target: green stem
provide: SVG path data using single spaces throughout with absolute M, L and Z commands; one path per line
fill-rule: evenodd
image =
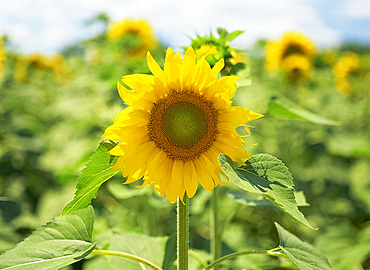
M 177 270 L 188 270 L 188 253 L 189 225 L 188 202 L 188 198 L 186 194 L 185 194 L 183 199 L 183 203 L 178 197 L 177 204 Z
M 189 249 L 189 252 L 188 252 L 191 257 L 192 257 L 205 267 L 207 267 L 208 264 L 207 261 L 206 261 L 197 253 L 193 250 Z
M 147 260 L 134 255 L 122 252 L 113 251 L 103 250 L 94 250 L 89 254 L 92 255 L 109 255 L 121 257 L 131 259 L 143 264 L 151 268 L 152 269 L 158 270 L 162 270 L 163 269 L 159 267 L 148 261 Z
M 218 206 L 218 190 L 216 187 L 213 191 L 211 201 L 211 250 L 212 258 L 215 262 L 221 255 L 221 243 L 219 227 L 218 212 L 219 207 Z
M 274 256 L 287 258 L 287 256 L 285 254 L 271 250 L 249 250 L 251 251 L 247 251 L 232 253 L 221 258 L 220 258 L 209 265 L 205 268 L 202 270 L 208 270 L 212 269 L 216 267 L 223 262 L 229 259 L 236 258 L 234 257 L 241 256 L 255 254 L 261 254 Z

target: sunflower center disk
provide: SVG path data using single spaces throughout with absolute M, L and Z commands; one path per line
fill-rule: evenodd
M 173 91 L 164 98 L 155 103 L 150 113 L 150 117 L 148 125 L 148 133 L 150 140 L 154 141 L 157 147 L 165 152 L 170 159 L 186 161 L 195 159 L 210 148 L 215 140 L 218 133 L 217 125 L 218 117 L 218 113 L 211 101 L 207 100 L 201 95 L 185 91 Z
M 195 145 L 204 135 L 207 131 L 207 122 L 203 111 L 194 105 L 189 103 L 176 103 L 171 105 L 163 115 L 163 124 L 164 132 L 169 141 L 173 144 L 181 148 L 189 149 Z

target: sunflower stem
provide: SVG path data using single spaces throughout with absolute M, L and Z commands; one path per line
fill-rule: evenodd
M 177 199 L 177 270 L 188 270 L 188 251 L 189 227 L 188 198 L 185 193 L 183 200 Z
M 212 193 L 211 204 L 211 252 L 213 260 L 216 261 L 221 255 L 221 242 L 219 230 L 218 209 L 219 209 L 218 204 L 218 189 L 214 188 Z M 213 269 L 217 270 L 217 266 Z
M 122 252 L 105 250 L 94 250 L 89 254 L 92 255 L 108 255 L 121 257 L 133 260 L 138 262 L 151 268 L 152 269 L 157 270 L 161 270 L 163 269 L 147 260 L 142 258 L 135 255 L 130 254 Z
M 205 270 L 216 269 L 217 266 L 223 262 L 229 259 L 231 259 L 239 256 L 252 255 L 258 254 L 267 255 L 285 258 L 288 258 L 285 254 L 278 251 L 277 249 L 269 250 L 252 250 L 240 252 L 229 254 L 220 258 L 209 265 L 202 270 Z

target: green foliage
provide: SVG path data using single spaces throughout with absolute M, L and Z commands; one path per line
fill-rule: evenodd
M 275 223 L 278 233 L 280 241 L 279 246 L 284 253 L 297 265 L 300 270 L 327 270 L 331 269 L 328 261 L 324 255 L 319 251 L 310 245 L 302 241 L 297 237 L 289 232 L 279 225 L 280 224 Z
M 306 121 L 316 124 L 323 125 L 328 125 L 337 126 L 341 124 L 336 121 L 331 120 L 309 111 L 305 109 L 286 98 L 282 96 L 273 96 L 270 101 L 268 105 L 268 115 L 275 118 L 286 119 Z
M 281 210 L 302 224 L 313 229 L 304 216 L 299 210 L 294 193 L 294 186 L 291 175 L 287 167 L 279 159 L 267 154 L 258 154 L 252 157 L 242 166 L 231 160 L 228 156 L 221 154 L 219 157 L 219 162 L 222 169 L 231 180 L 240 188 L 249 192 L 262 194 L 265 198 L 269 200 Z
M 176 248 L 177 248 L 176 244 L 176 236 L 177 235 L 173 234 L 168 239 L 166 243 L 165 252 L 163 263 L 163 270 L 169 270 L 173 264 L 177 257 Z
M 90 207 L 76 211 L 61 218 L 58 218 L 40 228 L 13 249 L 0 256 L 0 269 L 30 269 L 34 270 L 53 269 L 59 269 L 64 266 L 70 265 L 82 259 L 91 253 L 95 246 L 92 242 L 92 235 L 94 220 L 94 212 L 91 206 Z
M 205 45 L 210 47 L 214 47 L 217 51 L 217 53 L 209 54 L 206 59 L 212 68 L 222 57 L 225 61 L 225 66 L 222 72 L 223 75 L 234 74 L 238 71 L 244 69 L 245 63 L 242 67 L 235 67 L 237 64 L 231 60 L 236 56 L 236 55 L 243 52 L 242 50 L 236 48 L 230 47 L 230 42 L 234 40 L 238 36 L 245 32 L 243 31 L 237 30 L 230 33 L 224 28 L 217 28 L 218 37 L 216 37 L 211 33 L 207 36 L 199 36 L 198 34 L 196 39 L 191 39 L 191 46 L 196 50 L 200 48 Z M 243 75 L 247 75 L 249 78 L 249 73 L 247 69 Z
M 152 237 L 140 234 L 130 233 L 124 233 L 120 234 L 114 233 L 106 233 L 104 239 L 104 244 L 109 250 L 123 252 L 135 255 L 145 259 L 157 265 L 162 265 L 165 255 L 165 249 L 168 237 Z M 100 256 L 88 261 L 84 269 L 88 270 L 99 269 L 113 270 L 114 269 L 128 269 L 137 270 L 150 269 L 145 266 L 140 264 L 136 261 L 125 258 L 109 256 Z
M 97 192 L 99 188 L 104 182 L 108 180 L 116 174 L 120 170 L 111 170 L 117 158 L 108 154 L 108 151 L 114 147 L 117 143 L 110 141 L 102 141 L 89 161 L 86 166 L 81 172 L 81 174 L 77 180 L 77 184 L 76 191 L 75 195 L 72 201 L 67 204 L 63 210 L 62 216 L 77 210 L 84 208 L 91 204 L 91 200 L 96 197 Z
M 252 84 L 252 80 L 250 70 L 250 66 L 244 63 L 236 63 L 232 68 L 230 72 L 230 74 L 234 74 L 240 78 L 237 81 L 237 86 L 240 87 L 250 86 Z

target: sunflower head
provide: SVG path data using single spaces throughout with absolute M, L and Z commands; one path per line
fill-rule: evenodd
M 198 59 L 204 56 L 205 56 L 208 63 L 213 63 L 213 65 L 220 59 L 219 52 L 216 46 L 215 45 L 211 45 L 203 44 L 205 45 L 201 45 L 198 49 L 195 50 L 196 55 Z
M 48 57 L 45 61 L 45 65 L 50 68 L 53 72 L 55 76 L 55 78 L 58 82 L 62 82 L 68 79 L 68 72 L 65 59 L 61 54 L 58 53 L 50 57 Z
M 316 53 L 316 46 L 308 37 L 301 33 L 295 32 L 287 32 L 277 41 L 273 41 L 266 44 L 265 51 L 266 62 L 265 64 L 267 70 L 276 70 L 280 69 L 284 59 L 292 55 L 300 55 L 304 56 L 308 59 L 312 60 Z
M 142 20 L 126 19 L 125 20 L 111 23 L 108 27 L 108 36 L 110 41 L 118 43 L 122 43 L 123 48 L 127 51 L 129 55 L 133 55 L 133 56 L 145 54 L 146 51 L 152 48 L 156 45 L 156 40 L 151 26 L 148 21 L 141 19 Z
M 208 36 L 201 36 L 197 35 L 197 38 L 191 40 L 191 45 L 194 49 L 198 59 L 205 56 L 207 61 L 212 68 L 220 59 L 224 59 L 225 64 L 225 68 L 223 69 L 223 73 L 231 74 L 232 67 L 236 64 L 235 60 L 235 56 L 242 52 L 241 50 L 234 48 L 230 47 L 230 42 L 238 36 L 244 32 L 238 30 L 230 33 L 222 28 L 218 28 L 217 32 L 219 36 L 217 39 L 212 33 Z
M 182 59 L 179 52 L 175 54 L 170 47 L 167 51 L 163 70 L 148 52 L 147 59 L 148 66 L 153 75 L 144 75 L 138 74 L 122 76 L 122 84 L 118 82 L 118 90 L 121 97 L 129 106 L 116 117 L 114 124 L 107 128 L 102 137 L 121 142 L 108 153 L 119 157 L 113 168 L 121 168 L 123 176 L 127 178 L 126 184 L 142 179 L 142 186 L 153 185 L 158 193 L 173 204 L 178 198 L 182 199 L 185 194 L 189 197 L 193 197 L 199 184 L 207 190 L 211 190 L 222 183 L 220 177 L 221 169 L 218 163 L 218 154 L 223 153 L 242 164 L 242 159 L 250 156 L 246 150 L 239 135 L 235 130 L 235 126 L 243 126 L 250 133 L 245 123 L 263 116 L 245 108 L 231 106 L 231 100 L 236 90 L 235 82 L 238 78 L 234 76 L 229 76 L 218 78 L 218 73 L 224 68 L 224 60 L 220 59 L 212 69 L 204 56 L 197 60 L 194 49 L 190 46 Z
M 1 79 L 5 63 L 5 48 L 4 44 L 3 39 L 4 38 L 0 37 L 0 77 Z
M 340 57 L 337 63 L 335 64 L 334 69 L 334 76 L 337 90 L 343 95 L 345 96 L 349 96 L 353 91 L 352 84 L 351 86 L 350 80 L 351 76 L 355 76 L 358 74 L 359 68 L 359 57 L 356 53 L 349 52 L 344 55 L 344 56 Z
M 281 65 L 281 68 L 285 74 L 285 76 L 289 82 L 295 82 L 307 80 L 310 76 L 311 68 L 311 64 L 309 60 L 305 56 L 298 54 L 294 54 L 285 58 Z

